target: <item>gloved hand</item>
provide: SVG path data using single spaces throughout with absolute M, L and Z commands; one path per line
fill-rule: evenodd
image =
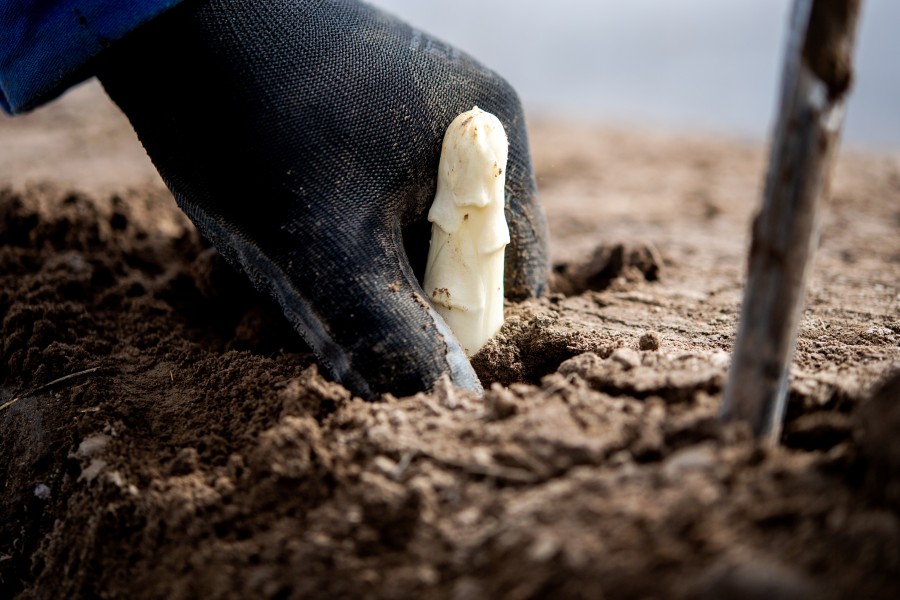
M 362 2 L 331 0 L 272 0 L 265 2 L 230 0 L 188 0 L 108 50 L 96 70 L 103 86 L 131 121 L 146 150 L 183 210 L 228 261 L 244 272 L 258 289 L 272 295 L 332 376 L 366 399 L 382 392 L 408 394 L 427 389 L 445 372 L 460 387 L 478 390 L 482 387 L 458 343 L 429 303 L 416 278 L 424 268 L 430 230 L 426 217 L 435 189 L 442 135 L 454 116 L 476 105 L 500 118 L 510 142 L 506 190 L 511 243 L 506 252 L 506 297 L 519 299 L 543 292 L 547 274 L 546 224 L 536 199 L 523 115 L 516 94 L 505 81 L 464 54 Z

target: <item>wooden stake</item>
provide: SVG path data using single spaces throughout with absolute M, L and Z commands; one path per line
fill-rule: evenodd
M 827 192 L 832 159 L 843 121 L 845 100 L 852 80 L 852 53 L 861 0 L 795 0 L 783 75 L 779 115 L 773 139 L 762 209 L 754 221 L 748 273 L 740 323 L 722 410 L 723 420 L 748 420 L 757 438 L 779 439 L 786 398 L 788 369 L 792 359 L 811 260 L 818 241 L 817 211 L 820 197 Z

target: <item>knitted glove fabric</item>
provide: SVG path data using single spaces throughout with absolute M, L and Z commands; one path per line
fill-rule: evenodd
M 203 0 L 181 4 L 108 50 L 98 75 L 107 92 L 128 117 L 151 158 L 182 209 L 228 261 L 248 276 L 256 288 L 274 297 L 329 373 L 357 394 L 370 399 L 382 391 L 405 395 L 429 389 L 445 373 L 460 387 L 481 391 L 480 383 L 455 338 L 431 306 L 419 283 L 428 249 L 427 212 L 434 195 L 442 136 L 453 117 L 475 105 L 498 116 L 510 140 L 506 193 L 511 242 L 507 250 L 505 283 L 508 297 L 518 299 L 542 293 L 547 277 L 546 225 L 536 195 L 522 110 L 515 92 L 500 77 L 457 50 L 362 2 L 329 0 Z

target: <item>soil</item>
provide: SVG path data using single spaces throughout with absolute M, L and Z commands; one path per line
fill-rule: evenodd
M 482 400 L 442 384 L 432 393 L 365 403 L 319 374 L 314 357 L 292 334 L 276 308 L 256 296 L 195 233 L 153 171 L 128 126 L 93 84 L 30 116 L 0 121 L 0 515 L 0 598 L 297 598 L 301 597 L 572 598 L 897 598 L 900 590 L 900 156 L 843 150 L 822 218 L 822 237 L 800 332 L 783 435 L 777 448 L 756 444 L 743 424 L 721 424 L 717 417 L 740 305 L 750 220 L 759 200 L 766 150 L 763 142 L 575 123 L 534 122 L 531 143 L 553 240 L 555 291 L 545 298 L 507 306 L 507 325 L 473 361 L 488 390 Z

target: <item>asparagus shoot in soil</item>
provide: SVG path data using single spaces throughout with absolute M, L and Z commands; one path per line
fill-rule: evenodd
M 504 192 L 508 145 L 506 134 L 498 118 L 478 108 L 474 108 L 456 117 L 447 129 L 442 146 L 435 199 L 427 217 L 433 227 L 423 286 L 435 308 L 452 330 L 468 356 L 474 355 L 500 328 L 503 322 L 503 303 L 504 255 L 510 236 L 504 213 L 505 199 Z

